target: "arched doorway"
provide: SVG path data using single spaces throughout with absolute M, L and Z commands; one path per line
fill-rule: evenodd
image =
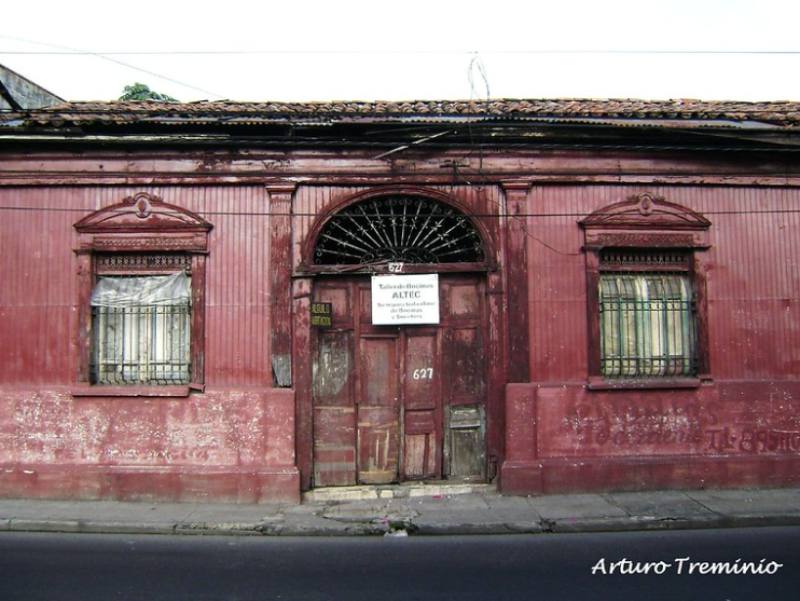
M 487 311 L 485 274 L 487 262 L 485 236 L 465 212 L 444 199 L 422 194 L 376 194 L 350 202 L 332 214 L 319 226 L 308 255 L 315 271 L 311 306 L 324 311 L 330 309 L 330 322 L 311 329 L 313 465 L 312 486 L 386 483 L 417 479 L 483 480 L 486 476 Z M 437 281 L 432 293 L 438 302 L 436 319 L 412 323 L 401 317 L 391 324 L 376 318 L 377 310 L 372 301 L 374 287 L 382 282 L 413 287 L 421 275 Z

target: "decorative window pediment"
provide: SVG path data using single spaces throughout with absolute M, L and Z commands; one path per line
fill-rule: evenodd
M 680 205 L 667 201 L 662 197 L 652 195 L 647 193 L 632 196 L 623 201 L 602 208 L 586 217 L 580 224 L 586 229 L 597 228 L 630 229 L 652 228 L 665 229 L 682 229 L 699 230 L 706 229 L 710 226 L 710 222 L 698 213 Z
M 649 193 L 644 193 L 628 197 L 623 201 L 606 206 L 594 212 L 579 222 L 585 233 L 586 248 L 623 247 L 667 247 L 700 248 L 708 246 L 707 231 L 711 224 L 703 215 L 685 207 Z
M 87 215 L 73 225 L 79 235 L 77 248 L 79 308 L 76 346 L 79 350 L 77 381 L 73 394 L 79 396 L 187 396 L 190 389 L 203 390 L 205 345 L 205 282 L 208 235 L 213 226 L 196 214 L 184 208 L 166 203 L 157 196 L 141 192 Z
M 139 193 L 135 195 L 125 198 L 119 203 L 99 210 L 78 221 L 74 226 L 79 233 L 150 232 L 179 233 L 208 232 L 213 226 L 196 214 L 184 208 L 164 202 L 159 197 L 146 193 Z
M 599 209 L 580 222 L 585 236 L 590 388 L 663 388 L 699 386 L 701 381 L 709 378 L 707 315 L 703 250 L 709 248 L 709 221 L 697 212 L 648 193 L 642 193 Z

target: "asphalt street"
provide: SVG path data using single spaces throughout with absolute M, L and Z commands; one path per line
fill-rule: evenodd
M 484 536 L 417 536 L 401 537 L 303 538 L 15 533 L 0 533 L 0 600 L 60 600 L 164 600 L 396 600 L 431 599 L 484 600 L 578 600 L 582 599 L 739 601 L 744 600 L 794 601 L 800 597 L 800 527 L 717 530 Z M 708 569 L 744 569 L 762 573 L 736 574 L 709 574 Z M 648 574 L 630 574 L 632 569 L 649 570 Z

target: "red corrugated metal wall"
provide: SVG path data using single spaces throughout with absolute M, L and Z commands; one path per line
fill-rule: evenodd
M 795 210 L 800 204 L 800 191 L 776 188 L 597 186 L 542 186 L 533 188 L 527 223 L 529 238 L 531 337 L 531 372 L 533 381 L 585 382 L 587 372 L 585 263 L 582 251 L 583 233 L 576 221 L 593 211 L 634 194 L 647 191 L 704 214 L 712 223 L 710 230 L 712 247 L 707 251 L 710 267 L 707 279 L 711 372 L 715 380 L 797 379 L 800 373 L 800 249 L 800 215 Z
M 800 274 L 798 270 L 800 214 L 788 212 L 800 199 L 800 192 L 786 188 L 648 187 L 649 191 L 705 214 L 712 221 L 708 284 L 712 374 L 719 379 L 793 378 L 800 372 Z M 32 341 L 19 347 L 5 344 L 0 349 L 0 381 L 10 384 L 71 383 L 75 362 L 71 347 L 75 325 L 74 222 L 87 213 L 120 200 L 142 188 L 98 187 L 88 188 L 0 189 L 1 206 L 21 208 L 4 211 L 0 226 L 0 265 L 3 275 L 0 290 L 0 339 Z M 263 189 L 258 186 L 196 187 L 151 188 L 146 190 L 201 214 L 213 224 L 208 266 L 207 383 L 211 385 L 270 385 L 269 346 L 268 210 Z M 643 189 L 617 186 L 542 186 L 533 188 L 527 225 L 529 232 L 531 339 L 531 372 L 537 381 L 574 381 L 586 377 L 585 287 L 581 231 L 576 222 L 582 215 Z M 304 186 L 298 190 L 294 208 L 294 263 L 298 264 L 301 245 L 317 213 L 336 201 L 364 188 Z M 491 186 L 482 191 L 464 186 L 455 190 L 455 196 L 482 213 L 497 213 L 500 194 Z M 497 219 L 485 219 L 487 225 L 497 224 Z M 451 187 L 439 187 L 442 192 L 454 192 Z
M 666 461 L 661 472 L 632 477 L 627 465 L 610 460 L 631 458 L 650 470 L 653 457 L 705 457 L 711 463 L 724 453 L 737 462 L 763 454 L 770 460 L 750 470 L 744 462 L 714 468 L 715 483 L 771 482 L 769 470 L 777 466 L 787 472 L 774 482 L 790 482 L 795 438 L 776 450 L 769 447 L 774 433 L 798 434 L 796 392 L 800 375 L 800 235 L 800 190 L 785 188 L 714 186 L 535 185 L 529 195 L 527 226 L 531 381 L 551 386 L 519 388 L 517 403 L 537 427 L 519 446 L 532 476 L 518 490 L 626 487 L 704 483 L 707 474 L 681 460 Z M 151 467 L 161 466 L 164 478 L 183 477 L 197 467 L 224 475 L 232 464 L 247 473 L 267 461 L 288 468 L 294 460 L 294 392 L 271 389 L 270 342 L 270 225 L 268 195 L 261 185 L 108 186 L 0 188 L 0 206 L 20 209 L 3 209 L 0 230 L 0 383 L 4 387 L 0 423 L 4 463 L 17 466 L 28 461 L 37 470 L 53 469 L 58 483 L 60 465 L 144 465 L 140 490 L 150 490 Z M 74 383 L 77 284 L 74 223 L 87 214 L 138 192 L 148 192 L 195 212 L 212 223 L 207 273 L 206 382 L 211 392 L 177 400 L 75 399 L 61 387 Z M 582 230 L 576 222 L 588 213 L 641 192 L 649 192 L 704 214 L 712 222 L 706 262 L 711 374 L 714 381 L 694 390 L 587 392 L 586 280 Z M 317 215 L 366 186 L 299 186 L 293 205 L 293 265 L 299 265 L 302 247 Z M 436 186 L 459 201 L 481 219 L 499 248 L 503 194 L 497 186 Z M 593 420 L 609 417 L 621 434 L 619 439 L 589 440 Z M 57 485 L 44 482 L 31 487 L 51 496 L 61 494 Z M 590 473 L 568 458 L 597 458 Z M 535 471 L 542 460 L 553 460 L 552 477 Z M 13 474 L 25 482 L 40 475 L 22 467 Z M 646 443 L 633 444 L 625 429 L 634 426 Z M 630 424 L 640 406 L 655 418 Z M 166 479 L 162 489 L 177 496 L 182 486 Z M 739 436 L 733 447 L 722 447 L 723 433 Z M 295 474 L 279 474 L 296 493 Z M 236 480 L 224 494 L 235 497 L 239 484 Z M 75 472 L 75 491 L 86 474 Z M 666 430 L 685 437 L 666 440 Z M 692 410 L 702 417 L 687 425 Z M 247 387 L 262 387 L 249 397 Z M 532 478 L 555 478 L 549 484 Z M 245 498 L 262 498 L 257 490 Z M 496 353 L 486 360 L 503 361 Z
M 72 224 L 90 212 L 115 203 L 137 192 L 145 191 L 200 214 L 214 225 L 209 242 L 207 298 L 206 382 L 210 386 L 271 386 L 271 370 L 269 363 L 269 218 L 265 190 L 259 186 L 186 187 L 76 187 L 0 189 L 0 206 L 21 208 L 17 210 L 4 210 L 0 222 L 0 269 L 3 275 L 0 290 L 0 341 L 23 340 L 25 344 L 0 344 L 0 384 L 69 384 L 74 381 L 75 359 L 73 344 L 76 325 L 74 308 L 77 300 L 74 248 L 76 237 Z

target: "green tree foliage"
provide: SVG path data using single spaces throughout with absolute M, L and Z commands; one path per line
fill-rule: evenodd
M 120 101 L 134 101 L 151 100 L 169 102 L 177 102 L 176 98 L 151 90 L 147 85 L 137 82 L 133 84 L 124 86 L 123 94 L 119 98 Z

